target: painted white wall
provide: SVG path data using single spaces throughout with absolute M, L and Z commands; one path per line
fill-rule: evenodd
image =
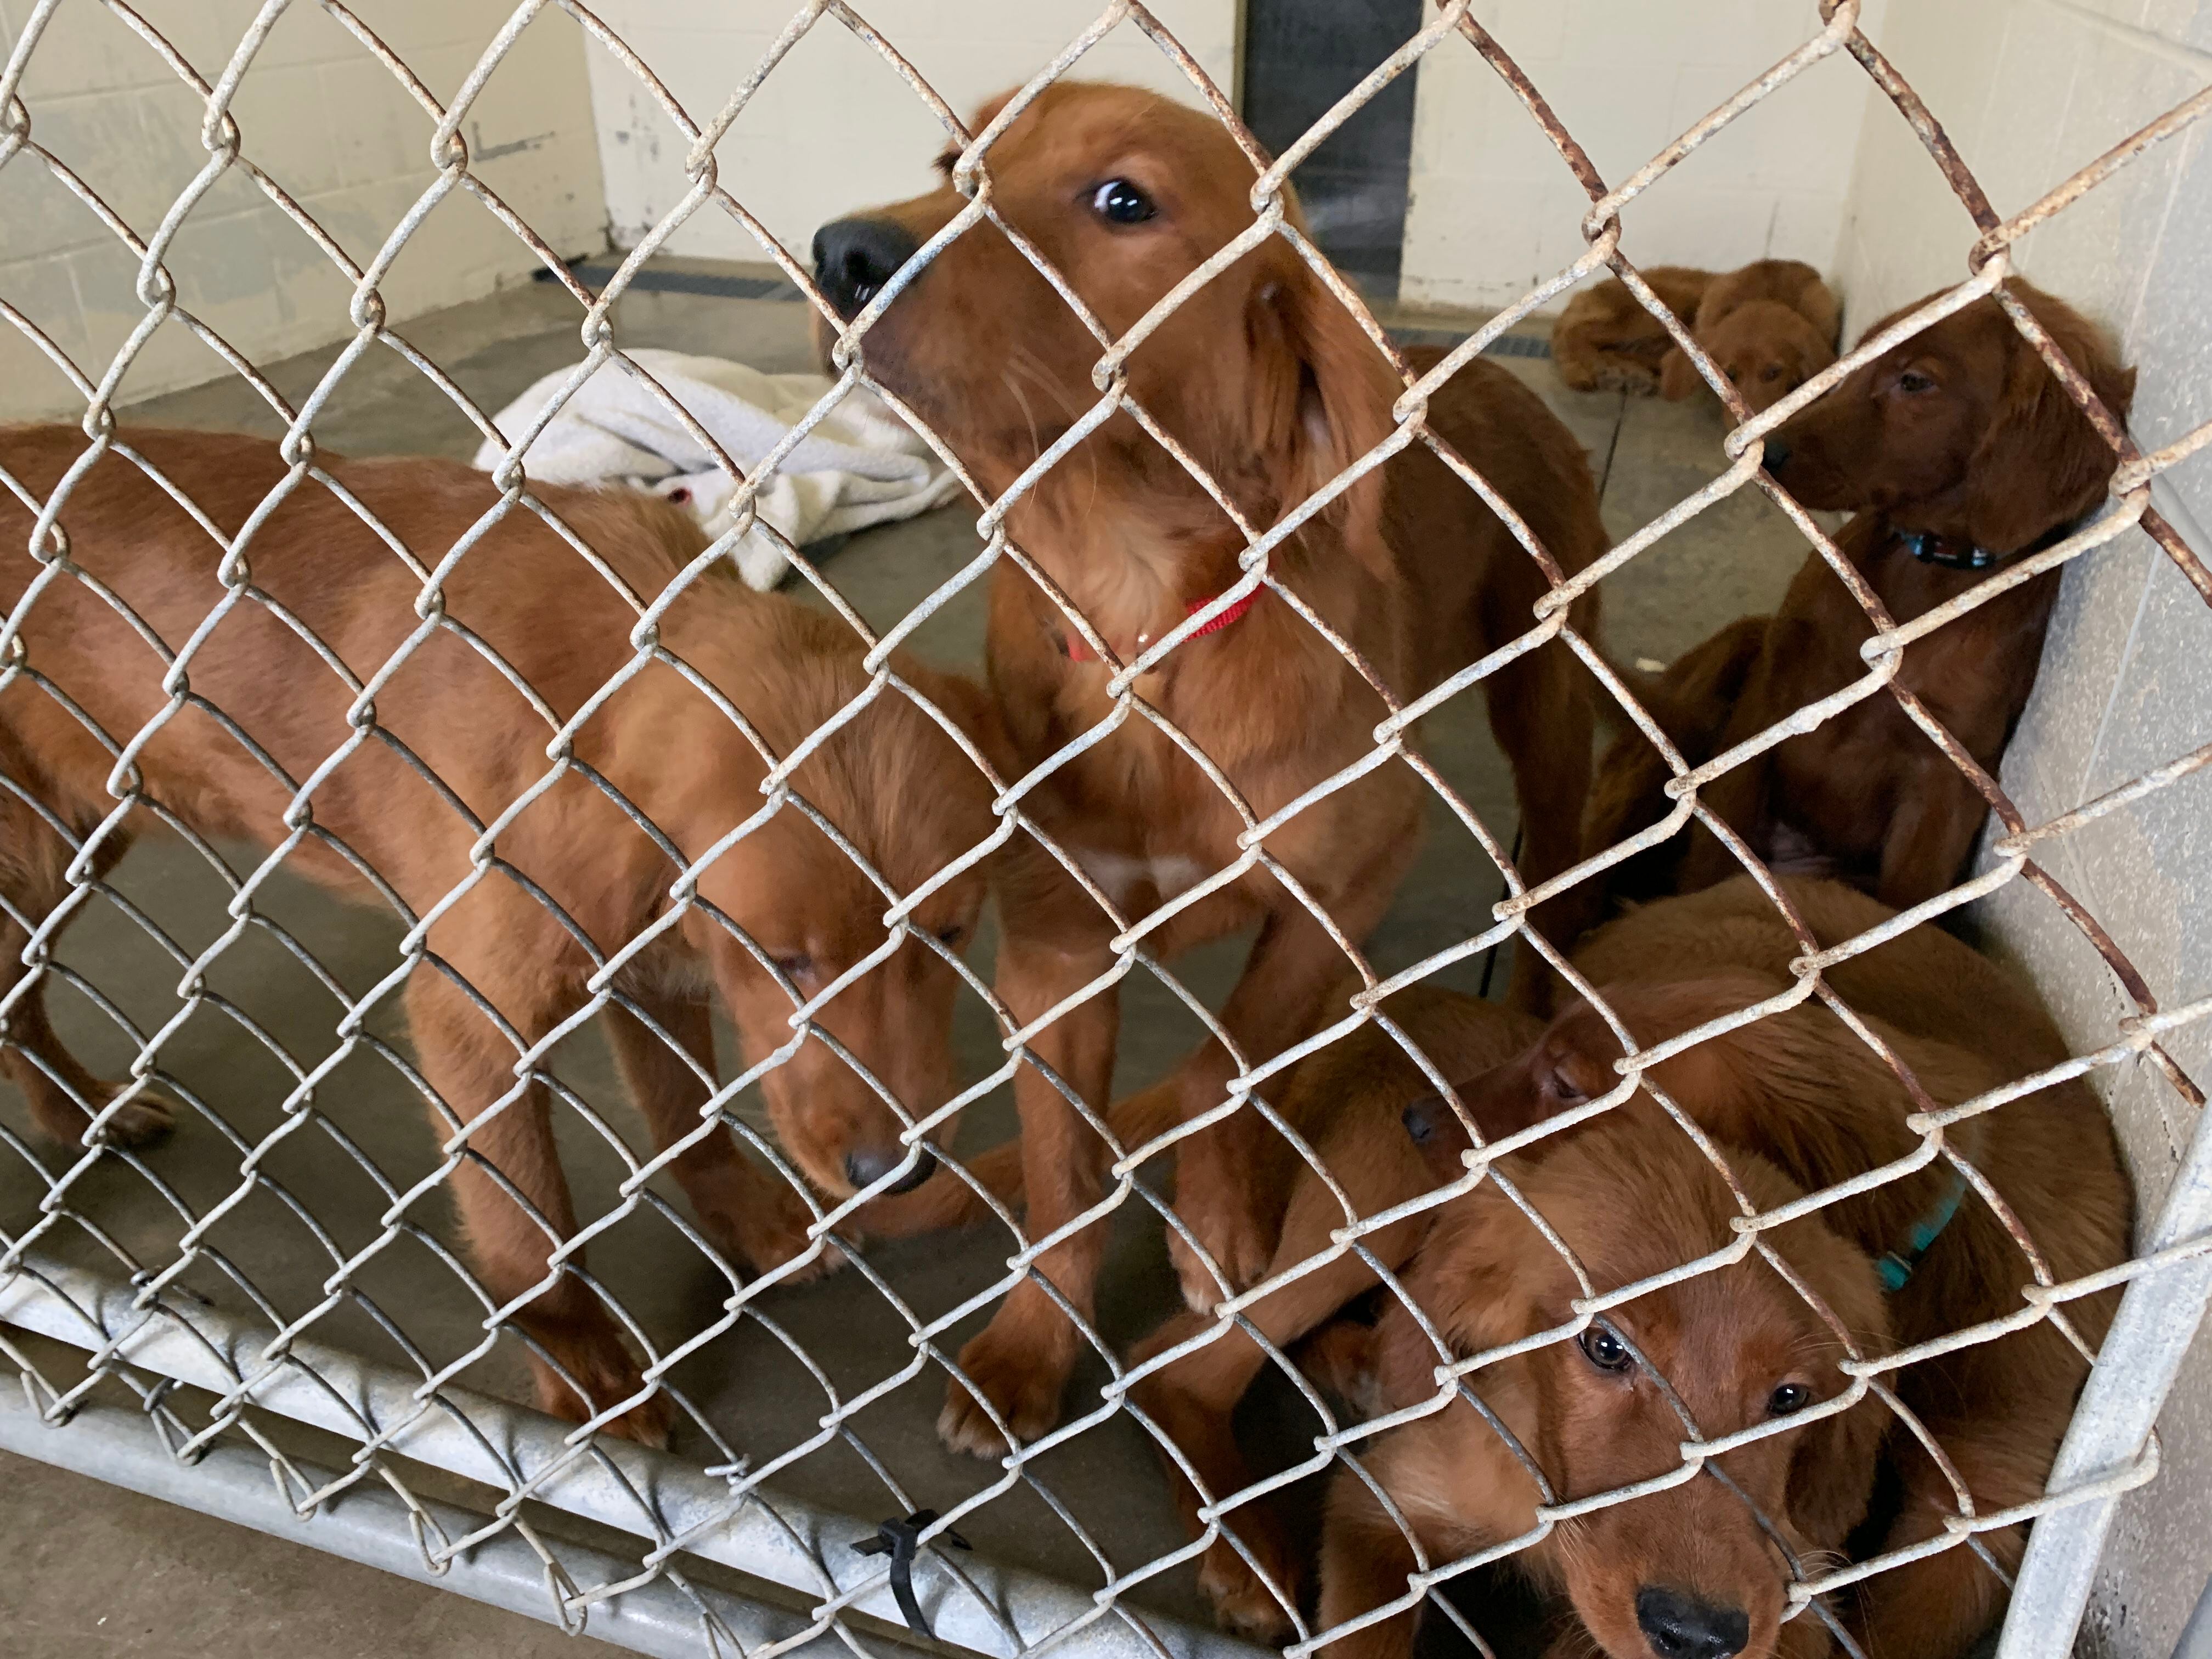
M 1624 179 L 1689 126 L 1819 29 L 1814 6 L 1766 0 L 1492 0 L 1478 15 L 1543 94 L 1609 185 Z M 1524 108 L 1469 45 L 1442 41 L 1420 63 L 1401 295 L 1412 303 L 1488 308 L 1510 302 L 1580 256 L 1586 246 L 1578 228 L 1589 200 Z M 1838 52 L 1816 64 L 1722 131 L 1623 213 L 1624 248 L 1638 264 L 1684 264 L 1724 270 L 1763 257 L 1796 258 L 1830 270 L 1869 85 L 1862 70 Z M 1879 40 L 1887 0 L 1868 0 L 1861 22 Z
M 820 21 L 767 78 L 718 148 L 720 183 L 804 264 L 814 229 L 850 210 L 916 194 L 933 182 L 928 165 L 945 143 L 944 127 L 889 64 L 832 18 Z M 964 120 L 985 97 L 1024 83 L 1099 15 L 1099 0 L 873 0 L 864 15 Z M 794 9 L 759 0 L 607 0 L 599 12 L 661 79 L 694 122 L 704 125 L 761 60 Z M 589 68 L 613 234 L 618 246 L 632 246 L 684 195 L 684 143 L 643 83 L 606 52 L 592 51 Z M 1161 0 L 1152 9 L 1215 81 L 1233 93 L 1237 0 Z M 1073 76 L 1139 83 L 1194 103 L 1198 96 L 1181 71 L 1133 27 L 1124 23 L 1079 61 Z M 759 245 L 722 210 L 710 206 L 689 220 L 667 246 L 674 253 L 757 262 L 766 257 Z
M 1947 5 L 1901 8 L 1879 42 L 1937 116 L 2001 216 L 2018 212 L 2107 148 L 2204 85 L 2212 67 L 2212 6 L 2197 0 L 1952 0 Z M 1877 317 L 1966 275 L 1965 252 L 1975 235 L 1969 219 L 1900 118 L 1886 101 L 1867 106 L 1838 258 L 1854 333 Z M 2127 332 L 2142 327 L 2154 284 L 2148 260 L 2179 174 L 2174 155 L 2127 169 L 2016 246 L 2014 268 Z M 2195 131 L 2179 142 L 2185 155 L 2203 146 Z
M 2002 216 L 2016 213 L 2126 135 L 2212 80 L 2212 7 L 2192 0 L 1944 0 L 1893 9 L 1878 41 L 1943 124 Z M 2133 534 L 2069 567 L 2034 696 L 2002 767 L 2004 785 L 2032 823 L 2044 821 L 2203 742 L 2212 724 L 2212 614 L 2146 537 Z M 2112 327 L 2140 374 L 2130 428 L 2148 450 L 2212 416 L 2212 141 L 2200 127 L 2143 158 L 2023 240 L 2015 269 Z M 2212 988 L 2212 783 L 2202 775 L 2059 842 L 2043 862 L 2101 921 L 2169 1006 Z M 2160 1424 L 2166 1474 L 2122 1502 L 2080 1650 L 2123 1659 L 2162 1659 L 2174 1650 L 2212 1565 L 2212 1337 L 2201 1334 Z M 1870 106 L 1853 177 L 1840 263 L 1850 332 L 1965 274 L 1972 225 L 1893 109 Z M 2072 926 L 2023 883 L 2012 883 L 1984 908 L 1995 944 L 2039 980 L 2078 1054 L 2106 1043 L 2131 1006 Z M 2112 1109 L 2145 1215 L 2154 1212 L 2197 1124 L 2145 1061 L 2091 1074 Z M 2198 550 L 2212 552 L 2212 458 L 2201 456 L 2171 472 L 2160 505 L 2194 521 Z M 2200 1082 L 2212 1073 L 2212 1034 L 2200 1025 L 2178 1033 L 2171 1049 Z
M 428 159 L 433 123 L 386 70 L 319 8 L 296 5 L 284 14 L 246 74 L 234 106 L 244 147 L 358 262 L 366 263 L 434 175 Z M 21 85 L 34 139 L 70 166 L 143 238 L 208 158 L 198 137 L 204 106 L 146 45 L 97 4 L 61 5 L 39 41 Z M 604 246 L 605 210 L 578 28 L 550 11 L 524 33 L 473 110 L 466 133 L 483 179 L 561 253 L 571 255 Z M 350 288 L 324 253 L 235 171 L 193 210 L 168 262 L 183 303 L 250 358 L 264 362 L 348 337 Z M 0 295 L 33 319 L 95 381 L 144 310 L 135 297 L 137 264 L 122 245 L 33 157 L 19 155 L 0 169 Z M 530 251 L 473 201 L 457 193 L 436 208 L 398 258 L 382 289 L 395 321 L 478 296 L 535 267 Z M 437 98 L 450 98 L 512 9 L 506 0 L 383 0 L 363 15 Z M 251 0 L 144 7 L 145 13 L 204 78 L 216 79 L 258 8 Z M 14 327 L 0 323 L 0 418 L 63 414 L 82 406 L 67 382 Z M 168 323 L 147 343 L 121 389 L 125 401 L 204 381 L 229 371 L 179 324 Z M 0 0 L 0 21 L 13 48 L 33 0 Z

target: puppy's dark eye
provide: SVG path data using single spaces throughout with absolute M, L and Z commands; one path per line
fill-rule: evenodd
M 1560 1070 L 1553 1067 L 1546 1075 L 1544 1084 L 1545 1091 L 1563 1106 L 1570 1107 L 1585 1103 L 1589 1097 Z
M 1780 366 L 1776 364 L 1768 364 L 1762 368 L 1760 375 L 1762 381 L 1770 383 L 1780 378 L 1784 371 Z
M 1112 223 L 1133 224 L 1153 219 L 1158 209 L 1147 195 L 1127 179 L 1116 179 L 1097 185 L 1091 195 L 1092 210 Z
M 1579 1346 L 1590 1362 L 1600 1370 L 1610 1373 L 1619 1373 L 1628 1370 L 1635 1361 L 1627 1346 L 1612 1330 L 1601 1326 L 1592 1326 L 1577 1339 Z
M 960 947 L 966 935 L 966 928 L 961 926 L 955 926 L 939 931 L 935 936 L 938 940 L 948 947 L 956 951 Z
M 1918 395 L 1936 389 L 1936 383 L 1932 377 L 1920 372 L 1909 370 L 1900 374 L 1896 383 L 1898 391 L 1909 395 Z
M 1801 1383 L 1785 1383 L 1777 1387 L 1770 1396 L 1767 1407 L 1771 1416 L 1783 1416 L 1795 1413 L 1805 1408 L 1810 1402 L 1810 1390 Z
M 775 957 L 773 960 L 776 968 L 789 980 L 797 984 L 812 977 L 816 969 L 811 957 L 805 954 L 792 954 Z

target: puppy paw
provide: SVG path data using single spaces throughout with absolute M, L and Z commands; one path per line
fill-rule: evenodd
M 963 1346 L 958 1358 L 959 1374 L 951 1381 L 937 1431 L 949 1449 L 996 1461 L 1008 1454 L 1007 1433 L 1024 1444 L 1048 1432 L 1058 1422 L 1061 1395 L 1072 1366 L 1072 1357 L 1030 1340 L 1026 1325 L 1008 1332 L 996 1321 Z
M 123 1148 L 136 1148 L 149 1145 L 167 1136 L 174 1127 L 180 1109 L 167 1097 L 152 1091 L 142 1091 L 108 1118 L 100 1133 L 103 1142 Z M 114 1092 L 119 1094 L 126 1085 L 120 1085 Z
M 657 1395 L 605 1425 L 604 1431 L 658 1450 L 667 1450 L 671 1444 L 675 1419 L 674 1408 L 663 1395 Z
M 821 1279 L 847 1265 L 844 1251 L 832 1240 L 822 1239 L 819 1248 L 807 1231 L 815 1217 L 801 1196 L 780 1181 L 764 1183 L 732 1208 L 700 1214 L 703 1232 L 732 1264 L 751 1278 L 763 1275 L 812 1253 L 810 1260 L 777 1281 L 781 1284 L 799 1284 Z
M 1195 1313 L 1210 1313 L 1226 1295 L 1238 1293 L 1263 1278 L 1272 1255 L 1273 1241 L 1265 1236 L 1256 1221 L 1240 1206 L 1223 1206 L 1186 1214 L 1177 1210 L 1220 1273 L 1218 1278 L 1176 1230 L 1170 1230 L 1167 1243 L 1186 1304 Z M 1228 1280 L 1225 1293 L 1220 1280 Z
M 1212 1607 L 1217 1624 L 1224 1632 L 1266 1647 L 1279 1648 L 1292 1639 L 1295 1632 L 1282 1600 L 1229 1542 L 1223 1539 L 1210 1547 L 1202 1559 L 1198 1583 Z M 1286 1597 L 1295 1603 L 1298 1592 L 1286 1560 L 1267 1547 L 1267 1539 L 1255 1536 L 1247 1543 Z
M 625 1352 L 616 1356 L 564 1358 L 564 1363 L 601 1407 L 588 1404 L 555 1371 L 532 1358 L 538 1409 L 564 1422 L 580 1423 L 590 1420 L 600 1408 L 637 1394 L 644 1386 L 641 1372 Z M 675 1418 L 674 1407 L 665 1393 L 659 1391 L 602 1425 L 601 1431 L 659 1449 L 668 1449 Z

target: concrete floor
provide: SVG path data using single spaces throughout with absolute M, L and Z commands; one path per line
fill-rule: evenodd
M 0 1454 L 0 1479 L 9 1495 L 0 1525 L 9 1569 L 0 1576 L 0 1650 L 15 1659 L 228 1659 L 247 1648 L 298 1659 L 583 1659 L 620 1651 L 587 1637 L 574 1638 L 526 1618 L 32 1460 Z
M 283 1632 L 293 1652 L 372 1656 L 550 1652 L 555 1634 L 515 1619 L 41 1467 L 0 1458 L 16 1497 L 0 1511 L 0 1628 L 10 1655 L 228 1653 L 244 1631 Z M 1620 656 L 1669 659 L 1731 617 L 1771 606 L 1805 551 L 1784 519 L 1748 490 L 1695 520 L 1605 585 L 1609 640 Z M 1501 359 L 1542 393 L 1592 453 L 1610 531 L 1625 536 L 1723 469 L 1718 407 L 1566 392 L 1541 356 Z M 403 331 L 489 411 L 578 355 L 574 304 L 551 285 L 529 285 L 409 325 Z M 694 1356 L 676 1375 L 698 1407 L 758 1467 L 815 1433 L 825 1394 L 762 1321 L 750 1321 Z M 1121 1571 L 1182 1542 L 1139 1430 L 1117 1418 L 1045 1457 L 1035 1468 Z M 802 307 L 786 301 L 647 291 L 617 308 L 618 337 L 788 370 L 811 368 Z M 316 428 L 328 449 L 470 455 L 476 434 L 441 394 L 398 357 L 378 351 L 352 371 Z M 872 625 L 889 624 L 974 555 L 973 510 L 957 507 L 857 536 L 823 559 L 823 571 Z M 904 1363 L 906 1327 L 862 1276 L 852 1273 L 765 1297 L 762 1309 L 850 1397 Z M 1498 889 L 1494 871 L 1438 807 L 1427 848 L 1372 944 L 1378 965 L 1395 969 L 1479 929 Z M 663 1222 L 641 1215 L 593 1247 L 592 1266 L 657 1339 L 673 1342 L 719 1314 L 719 1279 Z M 206 1011 L 170 1040 L 162 1063 L 250 1142 L 274 1127 L 290 1078 L 255 1037 Z M 926 1374 L 871 1407 L 853 1426 L 918 1503 L 943 1510 L 999 1477 L 997 1469 L 944 1452 L 933 1432 L 944 1382 Z M 220 961 L 211 983 L 307 1064 L 331 1048 L 331 1000 L 271 939 L 250 933 Z M 392 1181 L 403 1187 L 432 1165 L 433 1145 L 399 1077 L 386 1062 L 357 1055 L 319 1091 L 318 1105 Z M 208 1239 L 288 1316 L 319 1302 L 331 1256 L 273 1194 L 257 1190 Z M 387 1250 L 356 1281 L 435 1359 L 470 1346 L 481 1312 L 425 1247 Z M 112 905 L 91 906 L 62 953 L 144 1030 L 173 1012 L 175 969 Z M 264 906 L 357 994 L 394 960 L 398 927 L 296 883 L 277 883 Z M 1008 1243 L 994 1230 L 884 1248 L 869 1258 L 876 1273 L 925 1316 L 955 1305 L 1001 1273 Z M 317 1217 L 344 1249 L 372 1237 L 385 1199 L 332 1137 L 311 1130 L 286 1140 L 264 1172 L 291 1192 L 314 1192 Z M 977 1549 L 1093 1588 L 1101 1579 L 1087 1548 L 1036 1494 L 1017 1489 L 961 1523 Z M 190 948 L 222 929 L 223 890 L 181 845 L 148 845 L 125 860 L 116 884 Z M 1117 1227 L 1099 1313 L 1103 1336 L 1126 1345 L 1169 1312 L 1174 1298 L 1158 1226 L 1132 1207 Z M 1512 836 L 1510 782 L 1471 696 L 1432 718 L 1423 746 L 1499 835 Z M 108 1159 L 76 1191 L 118 1247 L 142 1266 L 170 1261 L 180 1222 L 138 1176 Z M 1125 1091 L 1159 1077 L 1195 1040 L 1197 1025 L 1162 987 L 1134 981 L 1126 997 L 1117 1085 Z M 239 1153 L 211 1121 L 189 1121 L 148 1161 L 185 1204 L 201 1212 L 239 1183 Z M 775 1484 L 839 1510 L 874 1516 L 900 1508 L 851 1448 L 833 1444 L 783 1468 Z M 249 389 L 230 381 L 156 399 L 132 412 L 161 423 L 277 430 Z M 56 994 L 56 1024 L 94 1070 L 119 1071 L 131 1050 L 85 998 Z M 915 647 L 949 664 L 980 661 L 983 612 L 980 584 L 922 629 Z M 573 1117 L 562 1139 L 583 1214 L 609 1207 L 620 1169 Z M 562 1052 L 561 1076 L 633 1131 L 603 1048 L 587 1033 Z M 402 1364 L 398 1349 L 361 1307 L 341 1304 L 318 1325 L 317 1336 Z M 1239 965 L 1244 942 L 1231 939 L 1178 965 L 1188 984 L 1218 1006 Z M 12 1233 L 31 1220 L 41 1186 L 20 1160 L 0 1156 L 0 1225 Z M 1310 1433 L 1287 1389 L 1252 1407 L 1254 1436 L 1292 1449 Z M 987 1012 L 972 1001 L 960 1014 L 963 1060 L 980 1076 L 998 1057 Z M 1188 1568 L 1150 1583 L 1138 1599 L 1163 1611 L 1203 1619 Z M 971 1150 L 1012 1133 L 1010 1103 L 994 1099 L 969 1115 L 960 1144 Z M 288 397 L 304 394 L 336 354 L 325 351 L 273 366 L 269 377 Z M 518 1394 L 520 1363 L 502 1352 L 466 1378 L 492 1393 Z M 106 1247 L 76 1229 L 51 1241 L 65 1258 L 114 1271 Z M 246 1310 L 237 1288 L 205 1266 L 184 1282 L 217 1304 Z M 1068 1406 L 1077 1411 L 1107 1373 L 1096 1363 L 1080 1372 Z M 432 1231 L 451 1237 L 451 1216 L 434 1201 L 416 1212 Z M 141 1563 L 140 1571 L 82 1575 L 70 1563 Z M 1482 964 L 1466 963 L 1443 981 L 1475 990 Z M 0 1122 L 24 1130 L 18 1103 L 0 1090 Z

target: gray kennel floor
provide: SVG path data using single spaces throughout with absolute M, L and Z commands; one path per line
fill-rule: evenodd
M 552 1652 L 567 1639 L 541 1626 L 51 1468 L 0 1455 L 14 1500 L 0 1507 L 0 1626 L 20 1659 L 100 1653 L 179 1659 L 234 1650 L 241 1632 L 283 1632 L 289 1651 L 376 1658 Z M 1692 521 L 1605 585 L 1608 638 L 1620 656 L 1669 659 L 1732 617 L 1771 606 L 1804 554 L 1783 517 L 1747 490 Z M 1624 536 L 1723 469 L 1718 407 L 1566 392 L 1541 356 L 1502 359 L 1545 396 L 1591 452 L 1610 530 Z M 535 283 L 420 320 L 402 331 L 489 410 L 578 356 L 574 304 L 552 286 Z M 1036 1468 L 1122 1570 L 1180 1545 L 1181 1534 L 1139 1430 L 1115 1419 L 1054 1452 Z M 726 1437 L 759 1464 L 814 1433 L 823 1394 L 756 1322 L 690 1360 L 677 1378 Z M 812 367 L 802 307 L 787 300 L 667 290 L 633 294 L 616 311 L 623 342 L 732 357 L 776 372 Z M 349 453 L 471 453 L 474 432 L 440 393 L 394 355 L 374 353 L 358 366 L 316 429 L 325 447 Z M 957 507 L 855 537 L 823 560 L 824 573 L 872 624 L 887 625 L 974 556 L 973 510 Z M 906 1328 L 859 1273 L 768 1295 L 762 1308 L 851 1395 L 901 1366 Z M 1438 808 L 1426 849 L 1373 942 L 1378 962 L 1396 968 L 1477 929 L 1498 890 L 1494 872 Z M 721 1282 L 661 1222 L 645 1215 L 593 1245 L 591 1265 L 653 1333 L 672 1341 L 718 1316 Z M 274 1127 L 290 1079 L 259 1045 L 218 1015 L 202 1013 L 165 1050 L 164 1065 L 253 1139 Z M 870 1408 L 854 1427 L 920 1503 L 945 1510 L 1000 1471 L 941 1449 L 933 1433 L 943 1377 L 927 1374 Z M 307 1063 L 330 1052 L 334 1004 L 271 940 L 251 933 L 222 959 L 212 981 Z M 433 1140 L 398 1079 L 381 1062 L 356 1057 L 321 1087 L 318 1103 L 402 1187 L 434 1164 Z M 63 955 L 148 1030 L 173 1012 L 175 971 L 112 907 L 93 906 L 68 937 Z M 275 1200 L 257 1194 L 210 1237 L 287 1312 L 319 1301 L 328 1258 Z M 398 925 L 295 882 L 279 882 L 265 905 L 357 994 L 393 961 Z M 389 1249 L 361 1278 L 362 1288 L 401 1310 L 412 1339 L 441 1359 L 471 1345 L 479 1313 L 418 1245 Z M 881 1248 L 871 1264 L 923 1314 L 951 1308 L 1002 1272 L 1008 1242 L 993 1229 Z M 223 890 L 185 848 L 148 842 L 125 860 L 117 883 L 190 948 L 206 944 L 222 926 Z M 371 1237 L 383 1199 L 328 1138 L 315 1130 L 290 1138 L 268 1167 L 347 1245 Z M 1099 1311 L 1104 1336 L 1127 1345 L 1170 1310 L 1175 1295 L 1158 1224 L 1133 1206 L 1117 1224 Z M 1091 1587 L 1101 1581 L 1087 1550 L 1035 1495 L 1018 1490 L 960 1522 L 978 1550 Z M 1425 747 L 1498 833 L 1512 833 L 1510 782 L 1473 696 L 1431 718 Z M 1133 981 L 1125 1005 L 1117 1082 L 1124 1091 L 1158 1078 L 1194 1042 L 1197 1026 L 1162 988 Z M 79 1190 L 143 1261 L 162 1262 L 179 1224 L 112 1161 Z M 164 1179 L 203 1209 L 237 1184 L 237 1156 L 206 1123 L 190 1121 L 149 1159 Z M 894 1507 L 858 1455 L 836 1444 L 795 1462 L 775 1483 L 824 1504 L 875 1516 Z M 148 401 L 131 415 L 165 425 L 277 429 L 247 387 L 230 381 Z M 931 621 L 915 648 L 950 664 L 979 664 L 984 618 L 980 584 Z M 607 1207 L 621 1171 L 584 1125 L 569 1121 L 562 1142 L 583 1214 Z M 94 1069 L 119 1073 L 130 1052 L 82 999 L 57 992 L 56 1023 Z M 560 1054 L 562 1078 L 632 1132 L 602 1045 L 587 1033 Z M 1217 1006 L 1237 972 L 1244 942 L 1229 940 L 1182 963 L 1187 982 Z M 0 1224 L 16 1231 L 35 1209 L 39 1185 L 13 1157 L 0 1159 Z M 400 1357 L 366 1315 L 341 1308 L 316 1334 L 397 1362 Z M 1248 1429 L 1294 1449 L 1304 1438 L 1294 1396 L 1255 1401 Z M 988 1016 L 974 1002 L 960 1016 L 963 1062 L 979 1076 L 999 1059 Z M 1188 1567 L 1140 1591 L 1143 1604 L 1203 1620 Z M 996 1097 L 969 1115 L 960 1144 L 971 1151 L 1012 1133 L 1011 1103 Z M 274 365 L 270 377 L 288 396 L 302 393 L 336 354 L 324 351 Z M 496 1353 L 466 1380 L 520 1398 L 520 1360 Z M 237 1291 L 209 1269 L 185 1281 L 213 1301 L 240 1308 Z M 1107 1373 L 1098 1363 L 1079 1372 L 1069 1407 L 1079 1412 Z M 18 1101 L 0 1090 L 0 1119 L 27 1133 Z M 112 1266 L 81 1236 L 67 1249 L 88 1266 Z M 1474 990 L 1481 966 L 1465 963 L 1445 981 Z M 417 1212 L 446 1232 L 451 1219 L 434 1201 Z

